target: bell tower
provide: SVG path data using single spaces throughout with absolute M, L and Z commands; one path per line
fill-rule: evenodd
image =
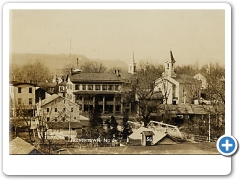
M 165 73 L 164 71 L 163 76 L 172 77 L 176 77 L 176 73 L 174 72 L 175 66 L 176 61 L 175 60 L 173 56 L 171 49 L 170 52 L 170 58 L 171 58 L 170 60 L 165 62 Z

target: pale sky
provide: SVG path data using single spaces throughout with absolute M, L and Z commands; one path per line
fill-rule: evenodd
M 114 60 L 119 59 L 124 61 L 130 63 L 132 59 L 132 54 L 134 50 L 136 62 L 143 60 L 147 60 L 163 64 L 170 56 L 169 51 L 172 50 L 178 65 L 193 63 L 199 60 L 199 63 L 216 62 L 224 64 L 225 47 L 225 15 L 224 10 L 11 10 L 10 17 L 10 52 L 17 53 L 33 53 L 56 54 L 82 54 L 91 59 L 99 59 Z

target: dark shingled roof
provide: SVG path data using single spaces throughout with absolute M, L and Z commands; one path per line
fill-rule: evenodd
M 62 82 L 56 85 L 62 86 L 66 86 L 67 84 L 67 82 L 65 81 L 63 82 Z
M 160 106 L 161 110 L 162 108 L 161 113 L 164 113 L 164 111 L 168 111 L 168 113 L 173 114 L 197 114 L 199 115 L 211 113 L 215 113 L 217 112 L 221 114 L 225 114 L 225 106 L 224 104 L 214 105 L 204 105 L 186 104 L 180 104 L 176 105 L 168 104 L 161 104 Z
M 70 80 L 73 82 L 92 82 L 90 81 L 97 82 L 123 82 L 122 78 L 120 77 L 122 76 L 116 76 L 116 74 L 112 73 L 76 73 L 78 74 L 74 74 L 70 75 Z
M 143 134 L 147 136 L 154 135 L 153 131 L 142 131 L 141 135 L 142 134 Z

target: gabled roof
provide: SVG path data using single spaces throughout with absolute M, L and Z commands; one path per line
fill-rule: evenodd
M 68 84 L 66 83 L 68 82 L 64 81 L 56 85 L 61 86 L 66 86 Z
M 10 142 L 9 153 L 10 154 L 28 154 L 32 152 L 35 148 L 35 147 L 30 144 L 22 139 L 18 137 L 15 138 L 15 139 Z
M 73 82 L 92 82 L 90 81 L 97 82 L 122 82 L 122 78 L 113 73 L 76 73 L 78 74 L 73 74 L 69 76 L 70 80 Z
M 165 129 L 161 129 L 160 131 L 160 129 L 156 131 L 149 128 L 143 127 L 141 127 L 137 129 L 132 129 L 133 133 L 129 136 L 130 139 L 134 139 L 134 140 L 138 139 L 142 139 L 142 135 L 141 137 L 142 132 L 147 133 L 145 134 L 149 134 L 154 133 L 152 134 L 153 136 L 153 142 L 151 143 L 155 144 L 161 140 L 165 137 L 167 136 L 168 137 L 174 141 L 177 141 L 175 140 L 167 133 L 165 133 Z M 152 133 L 149 133 L 150 132 Z
M 41 106 L 45 105 L 53 101 L 54 100 L 56 100 L 58 98 L 62 98 L 62 97 L 56 94 L 54 94 L 50 96 L 41 101 Z
M 145 136 L 149 136 L 156 135 L 152 132 L 154 131 L 142 131 L 141 134 L 144 134 Z
M 34 86 L 34 87 L 37 85 L 30 82 L 24 82 L 14 81 L 10 81 L 10 85 L 16 86 L 26 84 L 24 85 Z
M 195 114 L 195 112 L 193 110 L 191 105 L 181 104 L 179 104 L 177 105 L 178 113 L 183 114 Z
M 164 138 L 168 138 L 172 140 L 174 142 L 176 142 L 176 140 L 167 133 L 160 133 L 155 136 L 154 137 L 153 141 L 154 139 L 153 144 L 157 144 L 157 143 L 162 141 Z

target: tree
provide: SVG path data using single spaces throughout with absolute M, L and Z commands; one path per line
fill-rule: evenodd
M 210 101 L 211 105 L 205 105 L 203 104 L 202 106 L 205 110 L 207 113 L 205 124 L 207 124 L 207 126 L 202 126 L 201 132 L 199 132 L 206 135 L 209 133 L 209 129 L 210 129 L 210 135 L 212 137 L 218 137 L 224 134 L 225 132 L 225 68 L 222 66 L 216 63 L 217 64 L 210 64 L 206 65 L 201 68 L 201 73 L 205 76 L 207 84 L 207 86 L 205 90 L 206 94 L 206 99 Z M 208 127 L 210 121 L 210 128 Z
M 103 121 L 101 117 L 101 114 L 99 108 L 97 99 L 96 98 L 94 107 L 92 111 L 90 111 L 89 120 L 90 127 L 89 128 L 90 137 L 93 138 L 97 138 L 102 135 L 101 134 L 103 130 Z
M 118 127 L 118 124 L 114 116 L 111 116 L 110 121 L 109 125 L 110 123 L 110 128 L 108 132 L 109 132 L 109 136 L 112 138 L 118 138 L 119 134 L 119 131 L 117 127 Z
M 107 69 L 107 68 L 103 63 L 99 62 L 90 61 L 86 61 L 82 63 L 81 64 L 79 68 L 82 72 L 87 73 L 104 73 Z M 69 64 L 63 67 L 65 68 L 62 69 L 62 73 L 65 74 L 69 74 L 69 72 L 71 68 L 75 69 L 79 67 L 76 67 L 76 66 L 72 64 Z
M 145 128 L 150 121 L 149 117 L 150 118 L 151 113 L 155 112 L 159 109 L 159 105 L 162 104 L 163 100 L 163 96 L 161 92 L 155 90 L 156 85 L 157 87 L 156 78 L 157 80 L 160 76 L 161 78 L 162 71 L 157 68 L 154 64 L 150 64 L 146 62 L 142 62 L 139 67 L 136 81 L 132 83 L 131 88 L 131 90 L 125 93 L 125 97 L 126 101 L 133 103 L 139 108 L 139 114 L 142 118 L 144 123 Z
M 122 135 L 122 139 L 127 139 L 128 136 L 132 133 L 132 129 L 128 122 L 129 118 L 128 113 L 124 111 L 123 114 L 123 126 Z
M 80 66 L 80 68 L 83 72 L 92 73 L 102 73 L 106 71 L 107 69 L 105 65 L 102 65 L 104 64 L 100 62 L 86 61 L 85 63 Z
M 225 68 L 222 66 L 216 63 L 217 64 L 210 64 L 207 66 L 203 66 L 201 70 L 205 77 L 206 77 L 207 85 L 206 91 L 208 96 L 208 99 L 212 101 L 220 101 L 223 103 L 225 103 Z
M 187 74 L 193 76 L 199 72 L 199 66 L 198 62 L 196 62 L 193 64 L 186 65 L 176 66 L 175 70 L 178 75 L 185 75 Z
M 27 63 L 21 66 L 10 66 L 10 80 L 14 81 L 27 82 L 36 83 L 34 84 L 44 83 L 47 81 L 51 81 L 52 77 L 52 76 L 49 69 L 43 64 L 39 61 L 32 63 Z
M 14 116 L 13 118 L 15 130 L 16 137 L 17 136 L 19 135 L 19 129 L 20 127 L 24 129 L 26 128 L 28 132 L 28 137 L 31 144 L 32 140 L 32 136 L 31 125 L 33 118 L 33 112 L 35 108 L 33 105 L 26 105 L 23 103 L 18 103 L 13 100 L 11 101 L 11 105 L 14 109 L 14 113 L 13 111 Z

